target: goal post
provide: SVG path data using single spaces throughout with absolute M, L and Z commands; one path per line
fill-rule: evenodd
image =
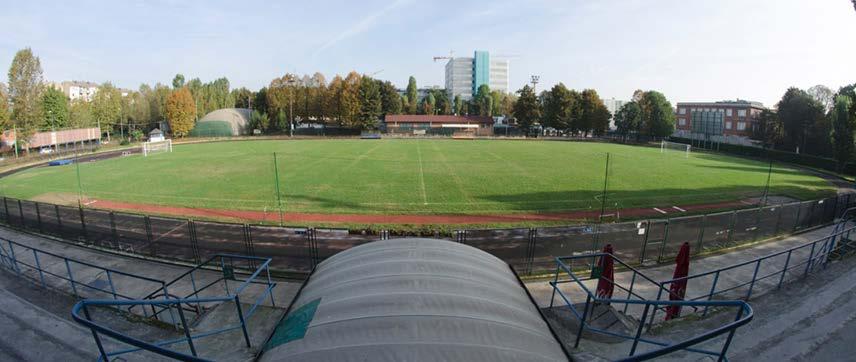
M 141 147 L 142 149 L 142 154 L 146 157 L 153 153 L 172 152 L 172 144 L 171 139 L 167 139 L 162 141 L 148 142 L 144 142 Z
M 672 142 L 663 140 L 661 143 L 661 154 L 671 150 L 676 151 L 682 152 L 686 155 L 684 156 L 688 158 L 691 151 L 691 145 L 683 143 Z

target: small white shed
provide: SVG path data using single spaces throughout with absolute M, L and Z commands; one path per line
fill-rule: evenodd
M 149 142 L 157 142 L 164 141 L 165 139 L 164 134 L 160 129 L 156 128 L 149 132 Z

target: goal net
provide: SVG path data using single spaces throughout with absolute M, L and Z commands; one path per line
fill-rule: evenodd
M 155 153 L 172 152 L 172 143 L 170 139 L 167 139 L 163 141 L 149 142 L 144 142 L 142 145 L 142 154 L 145 156 Z
M 691 145 L 687 144 L 667 141 L 661 141 L 661 153 L 665 153 L 668 151 L 675 151 L 684 153 L 687 158 L 691 151 Z

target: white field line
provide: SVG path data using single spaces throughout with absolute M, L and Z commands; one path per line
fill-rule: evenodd
M 159 241 L 161 239 L 166 236 L 170 234 L 174 231 L 186 225 L 184 224 L 179 224 L 174 228 L 163 234 L 157 238 L 152 241 L 152 243 Z
M 681 208 L 677 206 L 673 206 L 672 208 L 681 212 L 686 212 L 686 210 Z
M 427 205 L 427 199 L 426 188 L 424 180 L 424 173 L 423 169 L 421 152 L 420 141 L 417 141 L 417 150 L 419 166 L 420 176 L 421 190 L 423 201 L 423 205 Z
M 652 209 L 662 214 L 667 214 L 667 212 L 655 207 L 655 208 Z

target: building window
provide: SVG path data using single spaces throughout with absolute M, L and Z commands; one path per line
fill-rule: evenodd
M 740 131 L 744 131 L 746 128 L 746 122 L 737 122 L 737 130 Z
M 692 109 L 691 107 L 691 112 L 696 112 L 697 110 L 697 109 L 693 107 Z
M 729 108 L 729 109 L 726 110 L 726 116 L 731 117 L 733 114 L 733 110 Z
M 684 115 L 682 114 L 686 114 L 686 108 L 682 108 L 684 107 L 680 108 L 679 109 L 679 114 Z
M 738 110 L 738 117 L 742 117 L 740 118 L 746 117 L 746 111 L 745 109 L 742 109 Z
M 731 129 L 732 127 L 732 122 L 728 121 L 727 120 L 725 128 L 727 129 Z
M 686 124 L 686 119 L 682 118 L 680 118 L 679 121 L 679 125 L 681 126 L 685 126 Z

